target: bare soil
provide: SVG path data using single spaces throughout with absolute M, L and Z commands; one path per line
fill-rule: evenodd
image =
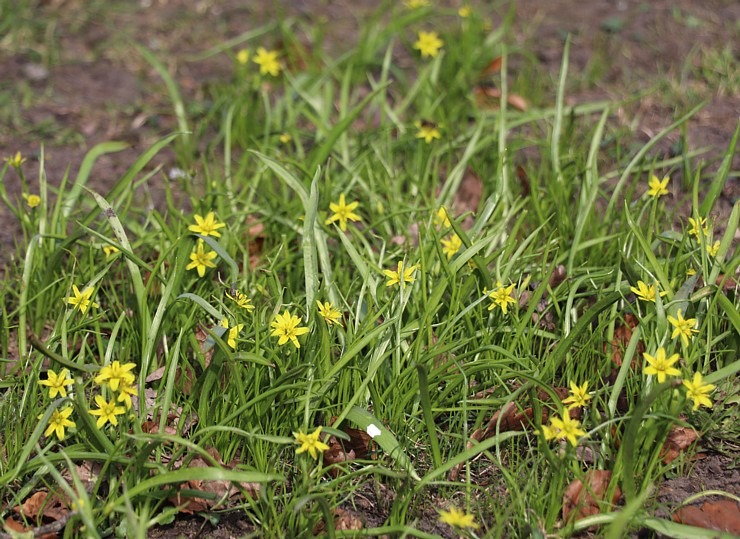
M 18 39 L 12 49 L 0 40 L 0 156 L 9 156 L 20 150 L 29 158 L 23 169 L 28 179 L 36 178 L 42 146 L 49 183 L 57 186 L 66 173 L 73 181 L 86 152 L 98 143 L 114 140 L 128 142 L 129 149 L 101 157 L 94 166 L 90 187 L 104 194 L 141 153 L 162 136 L 176 129 L 171 102 L 157 73 L 129 46 L 131 41 L 142 43 L 164 60 L 188 100 L 200 99 L 207 84 L 231 77 L 232 62 L 223 54 L 204 61 L 195 61 L 192 56 L 266 23 L 288 17 L 323 24 L 327 34 L 325 46 L 334 54 L 351 42 L 364 15 L 377 7 L 376 1 L 276 0 L 266 3 L 255 0 L 145 0 L 89 4 L 83 0 L 39 0 L 32 14 L 37 25 L 36 39 Z M 675 92 L 677 102 L 689 95 L 708 100 L 706 107 L 689 122 L 687 132 L 690 148 L 713 147 L 706 159 L 715 160 L 728 145 L 740 116 L 740 96 L 727 90 L 738 77 L 737 66 L 729 74 L 699 75 L 709 53 L 729 46 L 731 57 L 737 60 L 740 6 L 736 0 L 590 0 L 516 0 L 512 45 L 533 53 L 541 67 L 557 78 L 565 35 L 572 35 L 570 63 L 575 85 L 568 93 L 570 103 L 606 98 L 621 100 L 649 87 L 659 80 L 675 81 L 664 91 Z M 685 471 L 687 476 L 666 480 L 658 492 L 658 501 L 666 515 L 686 497 L 704 489 L 717 489 L 740 495 L 737 451 L 730 456 L 710 455 Z M 619 110 L 614 121 L 633 126 L 636 148 L 671 123 L 687 103 L 673 103 L 662 94 L 650 93 Z M 242 515 L 224 515 L 216 526 L 196 517 L 179 518 L 173 525 L 151 533 L 151 537 L 238 537 L 253 530 Z M 0 205 L 0 268 L 14 259 L 21 230 L 10 212 Z M 719 230 L 740 193 L 738 182 L 729 181 L 714 211 Z M 496 24 L 511 5 L 512 0 L 496 3 L 476 2 Z M 364 513 L 367 524 L 380 525 L 385 518 L 369 505 Z M 176 166 L 175 155 L 164 150 L 151 165 Z M 21 189 L 12 170 L 5 179 L 9 192 L 19 198 Z M 680 137 L 677 131 L 656 150 L 667 154 Z M 436 524 L 436 513 L 432 511 L 423 527 L 432 531 Z M 449 1 L 437 3 L 455 7 L 460 4 Z M 159 175 L 150 187 L 156 192 Z M 686 215 L 686 204 L 677 209 Z

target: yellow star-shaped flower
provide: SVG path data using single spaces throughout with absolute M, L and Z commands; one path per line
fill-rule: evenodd
M 218 230 L 226 225 L 215 220 L 215 212 L 208 212 L 205 218 L 195 213 L 194 217 L 196 224 L 188 226 L 188 229 L 192 232 L 194 232 L 206 237 L 210 235 L 216 237 L 220 237 Z
M 67 397 L 66 385 L 67 386 L 74 384 L 73 380 L 69 378 L 69 372 L 66 368 L 61 370 L 58 376 L 53 370 L 49 369 L 47 372 L 47 379 L 39 381 L 39 384 L 49 387 L 49 397 L 53 399 L 58 395 L 62 397 Z
M 199 277 L 203 277 L 207 268 L 215 268 L 216 264 L 211 261 L 217 257 L 217 253 L 214 251 L 210 251 L 206 252 L 204 246 L 204 242 L 200 239 L 197 244 L 189 255 L 191 262 L 186 266 L 186 270 L 196 269 Z
M 715 385 L 704 382 L 701 373 L 695 372 L 692 380 L 683 380 L 682 384 L 687 390 L 687 397 L 693 400 L 694 403 L 692 408 L 695 412 L 701 405 L 711 408 L 713 404 L 711 400 L 708 396 L 715 388 Z
M 90 287 L 85 288 L 81 293 L 76 285 L 73 285 L 73 296 L 67 297 L 65 301 L 69 304 L 80 310 L 84 315 L 89 308 L 92 307 L 98 308 L 100 306 L 95 302 L 93 302 L 91 298 L 94 290 Z
M 694 329 L 697 322 L 696 318 L 684 319 L 684 318 L 680 309 L 678 309 L 676 318 L 669 315 L 667 318 L 668 322 L 674 327 L 671 338 L 680 337 L 684 345 L 687 346 L 694 333 L 698 333 L 698 330 Z
M 46 430 L 43 435 L 48 437 L 54 432 L 59 441 L 63 441 L 65 437 L 65 428 L 73 428 L 77 425 L 72 421 L 69 418 L 73 411 L 72 407 L 67 407 L 61 410 L 57 409 L 53 411 Z
M 361 217 L 354 212 L 359 206 L 359 202 L 355 201 L 347 204 L 345 199 L 345 195 L 341 194 L 338 203 L 330 203 L 330 209 L 333 213 L 325 222 L 326 226 L 337 221 L 339 222 L 339 226 L 342 231 L 346 231 L 348 221 L 356 222 L 361 220 Z
M 300 318 L 292 314 L 286 309 L 283 314 L 277 314 L 275 318 L 271 323 L 272 331 L 271 336 L 279 337 L 278 345 L 282 346 L 290 340 L 296 348 L 300 348 L 300 344 L 297 338 L 299 336 L 308 333 L 309 329 L 306 327 L 299 327 L 301 322 Z
M 500 281 L 497 281 L 497 288 L 487 295 L 494 301 L 488 308 L 489 311 L 494 309 L 496 306 L 500 307 L 503 313 L 507 315 L 509 303 L 515 304 L 516 300 L 512 296 L 515 289 L 515 284 L 512 284 L 505 288 Z
M 260 74 L 264 75 L 269 74 L 274 77 L 279 75 L 281 68 L 278 58 L 278 51 L 268 51 L 263 47 L 259 47 L 253 61 L 256 64 L 260 67 Z
M 474 520 L 474 516 L 466 513 L 452 506 L 449 510 L 443 510 L 439 511 L 439 521 L 454 527 L 461 528 L 466 528 L 473 529 L 478 528 L 478 524 Z
M 404 264 L 402 260 L 397 263 L 397 271 L 389 270 L 383 270 L 383 272 L 388 279 L 386 286 L 389 287 L 397 284 L 404 288 L 406 283 L 412 284 L 411 283 L 415 282 L 414 274 L 417 268 L 415 264 L 407 268 L 404 268 Z
M 646 375 L 656 375 L 659 383 L 663 383 L 668 376 L 680 375 L 680 371 L 673 366 L 679 359 L 679 354 L 674 354 L 667 358 L 664 347 L 659 347 L 655 355 L 655 356 L 645 353 L 643 355 L 649 365 L 643 369 Z
M 296 450 L 296 454 L 307 452 L 315 459 L 324 451 L 329 449 L 328 445 L 319 440 L 322 427 L 318 427 L 313 433 L 306 434 L 301 431 L 292 433 L 294 434 L 296 444 L 300 445 L 300 448 Z
M 586 435 L 586 432 L 581 429 L 579 420 L 571 419 L 569 411 L 564 411 L 561 417 L 552 417 L 551 422 L 552 428 L 557 430 L 557 434 L 556 437 L 560 439 L 567 439 L 573 446 L 577 446 L 578 442 L 578 437 Z
M 444 44 L 437 33 L 433 31 L 429 32 L 423 31 L 418 32 L 418 40 L 414 43 L 413 48 L 420 51 L 422 58 L 429 57 L 436 57 Z
M 667 187 L 670 181 L 670 177 L 666 176 L 661 180 L 655 175 L 651 175 L 649 182 L 649 186 L 648 195 L 656 199 L 669 194 Z

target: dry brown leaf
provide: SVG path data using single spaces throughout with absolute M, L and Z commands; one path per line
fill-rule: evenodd
M 740 504 L 733 500 L 726 499 L 722 499 L 717 501 L 709 501 L 704 503 L 700 506 L 696 505 L 690 505 L 679 509 L 672 516 L 674 521 L 680 523 L 723 532 L 727 532 L 736 535 L 740 535 Z
M 633 315 L 628 313 L 624 315 L 624 322 L 618 325 L 615 331 L 613 341 L 611 345 L 612 354 L 611 359 L 618 367 L 622 365 L 623 359 L 623 351 L 627 346 L 632 336 L 634 328 L 638 326 L 639 320 Z M 636 352 L 632 359 L 631 368 L 635 368 L 637 360 L 642 357 L 645 350 L 644 342 L 641 339 L 638 343 Z
M 582 480 L 575 480 L 567 487 L 563 497 L 563 520 L 567 522 L 572 519 L 578 520 L 601 512 L 600 504 L 603 504 L 609 488 L 612 472 L 601 470 L 589 470 Z M 617 486 L 611 499 L 611 505 L 616 505 L 621 493 Z
M 501 56 L 495 58 L 483 69 L 481 73 L 481 77 L 485 77 L 499 72 L 502 66 L 503 60 Z
M 457 214 L 469 212 L 474 213 L 477 211 L 483 192 L 483 184 L 481 179 L 472 169 L 467 168 L 454 199 L 453 206 Z M 472 219 L 466 219 L 462 225 L 466 230 L 472 227 L 473 224 Z
M 364 525 L 358 515 L 342 508 L 332 509 L 334 531 L 346 531 L 363 529 Z M 313 536 L 326 536 L 327 529 L 324 520 L 320 520 L 313 529 Z
M 692 445 L 700 435 L 694 429 L 675 425 L 671 429 L 662 447 L 660 455 L 665 465 L 676 459 L 679 455 L 682 452 Z
M 239 487 L 246 492 L 249 496 L 254 497 L 258 494 L 260 487 L 259 483 L 246 483 L 242 482 L 235 484 L 226 480 L 197 480 L 193 479 L 182 483 L 176 495 L 170 498 L 171 502 L 180 507 L 181 512 L 187 514 L 211 510 L 216 506 L 240 495 L 241 491 Z M 198 454 L 188 462 L 188 468 L 207 468 L 213 466 Z M 219 465 L 225 466 L 216 448 L 210 448 L 206 450 Z M 199 491 L 212 495 L 207 497 L 186 495 L 181 494 L 183 489 Z M 237 463 L 231 463 L 227 468 L 232 468 Z
M 479 442 L 497 434 L 497 432 L 516 431 L 521 431 L 532 425 L 533 415 L 533 410 L 531 406 L 523 409 L 515 402 L 509 402 L 501 409 L 495 412 L 489 421 L 485 429 L 478 429 L 474 431 L 466 445 L 467 450 L 473 447 L 473 441 Z M 456 481 L 465 464 L 463 461 L 451 469 L 448 475 L 449 481 Z M 558 387 L 552 389 L 561 401 L 568 395 L 568 388 Z M 547 406 L 541 406 L 541 423 L 546 423 L 549 417 L 549 410 Z M 544 403 L 551 400 L 548 392 L 538 391 L 537 398 Z M 570 411 L 570 416 L 575 419 L 581 419 L 582 412 L 579 408 L 575 408 Z
M 35 519 L 40 515 L 45 518 L 55 520 L 65 519 L 70 512 L 62 501 L 56 494 L 50 494 L 45 491 L 38 491 L 27 498 L 24 503 L 14 508 L 14 513 L 22 515 L 31 520 Z
M 491 110 L 496 110 L 500 108 L 500 103 L 502 95 L 501 90 L 495 87 L 487 85 L 480 85 L 473 89 L 474 98 L 476 103 L 479 108 Z M 528 110 L 529 105 L 525 98 L 517 94 L 507 94 L 507 104 L 516 109 L 522 111 Z

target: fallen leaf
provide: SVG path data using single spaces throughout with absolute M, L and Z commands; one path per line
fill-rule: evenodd
M 473 90 L 474 98 L 476 103 L 479 108 L 490 110 L 496 110 L 500 108 L 500 103 L 502 95 L 501 90 L 489 85 L 478 85 Z M 526 111 L 529 106 L 525 98 L 517 94 L 507 94 L 507 104 L 516 109 L 522 111 Z
M 611 359 L 618 367 L 622 365 L 623 359 L 623 351 L 627 346 L 632 336 L 634 328 L 638 325 L 639 321 L 636 316 L 628 313 L 623 316 L 623 322 L 616 327 L 611 347 L 612 354 Z M 638 343 L 636 352 L 633 356 L 631 364 L 631 368 L 635 368 L 637 359 L 642 357 L 645 350 L 644 342 L 641 339 Z
M 241 495 L 240 487 L 251 497 L 256 497 L 259 492 L 260 487 L 259 483 L 247 483 L 241 482 L 236 484 L 226 480 L 190 480 L 181 484 L 177 494 L 170 498 L 171 502 L 180 507 L 181 512 L 187 514 L 210 510 Z M 198 454 L 188 462 L 187 468 L 208 468 L 213 465 Z M 235 462 L 225 466 L 218 452 L 214 447 L 207 450 L 216 463 L 229 469 L 235 466 Z M 183 494 L 182 490 L 199 491 L 209 496 L 188 495 Z
M 35 520 L 40 515 L 45 518 L 53 520 L 60 520 L 66 518 L 69 512 L 65 505 L 57 495 L 49 493 L 45 491 L 38 491 L 27 498 L 24 503 L 14 508 L 14 512 L 25 517 L 30 520 Z
M 477 211 L 483 194 L 483 183 L 481 179 L 472 169 L 468 168 L 464 173 L 464 175 L 454 199 L 453 206 L 458 214 L 469 212 L 474 213 Z M 463 222 L 463 228 L 468 229 L 472 227 L 472 220 L 467 220 Z
M 473 448 L 473 441 L 479 442 L 497 434 L 497 432 L 516 431 L 524 430 L 533 424 L 533 410 L 531 406 L 523 408 L 516 402 L 509 402 L 502 408 L 495 412 L 484 429 L 479 428 L 474 431 L 466 445 L 467 449 Z M 447 478 L 451 481 L 456 481 L 459 474 L 466 462 L 462 462 L 450 470 Z M 568 388 L 559 387 L 552 389 L 560 400 L 564 399 L 568 394 Z M 546 423 L 549 418 L 549 410 L 547 406 L 541 406 L 541 423 Z M 543 403 L 551 401 L 549 393 L 541 390 L 536 397 Z M 575 419 L 580 419 L 582 414 L 581 408 L 570 409 L 570 416 Z
M 700 435 L 694 429 L 675 425 L 671 429 L 662 447 L 660 455 L 665 465 L 676 459 L 679 455 L 682 452 L 692 445 Z
M 361 519 L 355 514 L 347 510 L 340 508 L 336 508 L 332 510 L 334 530 L 337 531 L 341 531 L 358 530 L 363 529 L 364 525 Z M 317 523 L 313 530 L 313 536 L 327 536 L 327 529 L 325 521 L 323 519 Z
M 680 523 L 718 531 L 727 532 L 736 535 L 740 535 L 740 504 L 734 500 L 724 499 L 716 501 L 709 501 L 704 503 L 700 506 L 696 505 L 691 505 L 680 508 L 672 515 L 672 519 L 676 522 Z
M 607 494 L 612 475 L 612 471 L 598 470 L 589 470 L 584 476 L 583 480 L 575 480 L 569 484 L 563 496 L 563 520 L 567 522 L 572 519 L 579 520 L 586 517 L 601 513 L 600 505 L 604 504 L 604 500 Z M 616 504 L 621 494 L 620 488 L 616 486 L 611 502 L 612 506 Z
M 488 65 L 483 69 L 481 73 L 481 77 L 492 75 L 500 71 L 503 63 L 503 57 L 499 56 L 490 61 Z

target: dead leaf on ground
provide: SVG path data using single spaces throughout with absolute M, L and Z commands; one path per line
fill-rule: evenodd
M 626 348 L 632 336 L 634 328 L 640 323 L 637 317 L 628 313 L 623 316 L 623 322 L 616 327 L 613 340 L 611 346 L 611 358 L 617 367 L 621 366 L 623 361 L 623 352 Z M 645 350 L 644 342 L 641 339 L 638 343 L 636 352 L 632 359 L 631 368 L 635 368 L 638 359 L 641 358 Z
M 260 488 L 259 483 L 249 483 L 241 482 L 236 484 L 226 480 L 190 480 L 182 483 L 176 495 L 170 498 L 171 502 L 180 507 L 181 512 L 187 514 L 210 510 L 239 496 L 242 490 L 252 497 L 256 497 Z M 199 455 L 191 459 L 187 466 L 189 468 L 208 468 L 213 466 Z M 235 463 L 225 466 L 216 448 L 209 448 L 207 451 L 218 464 L 227 468 L 233 468 Z M 209 496 L 199 496 L 183 495 L 182 490 L 193 490 L 201 492 Z
M 372 439 L 369 434 L 363 430 L 342 426 L 341 429 L 348 435 L 350 439 L 346 440 L 331 436 L 326 443 L 329 445 L 329 449 L 323 452 L 323 462 L 325 467 L 335 464 L 351 461 L 357 459 L 366 459 L 371 457 L 370 446 Z M 328 473 L 336 478 L 341 471 L 336 467 L 328 469 Z M 337 417 L 335 415 L 331 420 L 332 425 L 336 421 Z
M 612 476 L 612 472 L 603 470 L 589 470 L 582 480 L 575 480 L 569 484 L 563 496 L 563 520 L 567 522 L 572 519 L 578 520 L 601 513 L 600 505 L 604 503 Z M 616 486 L 611 502 L 612 506 L 616 504 L 621 495 L 620 489 Z
M 734 500 L 724 499 L 716 501 L 710 501 L 706 502 L 701 505 L 691 505 L 680 508 L 672 515 L 672 519 L 678 523 L 729 533 L 736 535 L 740 535 L 740 504 Z
M 30 496 L 20 505 L 15 507 L 13 510 L 16 514 L 22 515 L 28 519 L 33 520 L 40 515 L 45 518 L 56 520 L 60 520 L 65 518 L 69 514 L 69 510 L 59 496 L 43 491 L 38 491 Z
M 341 508 L 334 508 L 332 512 L 334 528 L 335 531 L 341 531 L 358 530 L 363 529 L 364 525 L 359 516 L 352 512 Z M 313 536 L 326 536 L 327 530 L 325 520 L 320 520 L 313 529 Z
M 487 66 L 481 71 L 481 78 L 492 75 L 500 71 L 503 63 L 503 59 L 500 55 L 489 62 Z
M 483 183 L 480 177 L 471 169 L 467 168 L 465 171 L 454 199 L 453 206 L 457 214 L 468 213 L 466 212 L 475 213 L 478 209 L 483 193 Z M 463 229 L 467 230 L 471 228 L 473 224 L 472 219 L 468 218 L 462 223 Z
M 500 108 L 500 102 L 502 95 L 501 90 L 492 86 L 482 85 L 478 85 L 473 90 L 475 101 L 478 107 L 482 109 L 495 110 Z M 507 94 L 507 104 L 520 111 L 528 111 L 529 105 L 525 98 L 517 94 Z
M 691 446 L 699 438 L 699 433 L 693 429 L 676 425 L 672 427 L 662 447 L 660 455 L 664 463 L 668 464 L 677 458 L 679 454 Z
M 512 431 L 521 431 L 533 425 L 533 409 L 531 405 L 525 408 L 516 402 L 511 401 L 494 413 L 485 428 L 480 428 L 475 430 L 466 445 L 467 450 L 473 447 L 473 441 L 478 442 L 482 441 L 501 432 Z M 465 464 L 463 461 L 451 469 L 448 475 L 449 481 L 456 481 Z M 561 401 L 568 396 L 568 388 L 558 387 L 552 389 Z M 544 404 L 551 401 L 549 393 L 542 390 L 537 393 L 537 399 Z M 542 405 L 541 410 L 541 423 L 546 423 L 549 418 L 549 407 Z M 571 418 L 580 419 L 582 412 L 579 408 L 575 408 L 570 411 Z

